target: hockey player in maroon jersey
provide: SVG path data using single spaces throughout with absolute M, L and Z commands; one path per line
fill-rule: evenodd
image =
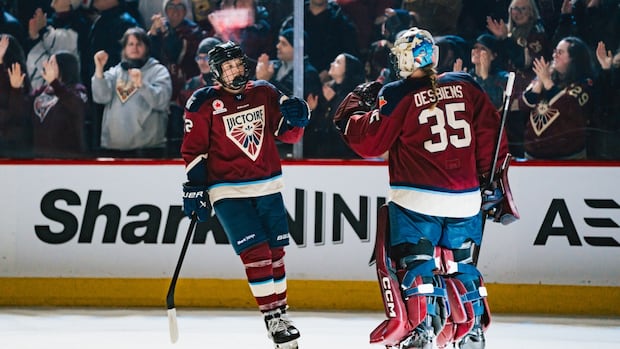
M 309 118 L 309 110 L 305 101 L 297 97 L 288 98 L 265 80 L 249 81 L 247 58 L 239 45 L 229 41 L 215 46 L 209 53 L 209 63 L 217 81 L 216 86 L 201 88 L 194 93 L 185 106 L 185 132 L 181 152 L 186 165 L 187 183 L 183 184 L 184 211 L 187 216 L 197 215 L 198 221 L 204 221 L 209 218 L 212 206 L 234 249 L 243 262 L 251 291 L 265 320 L 269 337 L 274 343 L 276 348 L 297 348 L 297 339 L 300 335 L 289 319 L 287 313 L 286 283 L 284 257 L 284 247 L 290 243 L 287 216 L 281 192 L 283 185 L 281 165 L 275 139 L 291 144 L 300 140 Z
M 351 148 L 363 157 L 376 157 L 389 152 L 389 203 L 380 209 L 375 250 L 378 277 L 387 319 L 370 334 L 370 342 L 384 345 L 389 348 L 420 348 L 443 347 L 458 343 L 460 349 L 485 348 L 484 332 L 491 321 L 482 275 L 473 263 L 472 250 L 482 240 L 482 219 L 487 212 L 494 221 L 506 224 L 519 217 L 507 189 L 506 168 L 510 159 L 505 136 L 499 137 L 501 118 L 489 98 L 469 74 L 449 72 L 438 76 L 435 70 L 438 52 L 430 32 L 413 27 L 397 39 L 392 50 L 395 68 L 401 79 L 382 86 L 374 81 L 358 86 L 339 106 L 334 122 Z M 487 183 L 493 162 L 503 164 L 495 169 L 493 184 Z M 497 145 L 499 161 L 493 161 Z

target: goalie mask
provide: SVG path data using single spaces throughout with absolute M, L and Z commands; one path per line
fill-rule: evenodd
M 415 70 L 431 65 L 435 66 L 437 61 L 439 51 L 431 35 L 428 31 L 420 29 L 416 27 L 412 27 L 397 38 L 391 51 L 392 55 L 392 63 L 396 71 L 400 77 L 405 78 L 409 77 Z
M 216 45 L 214 48 L 209 51 L 209 64 L 212 72 L 219 83 L 225 87 L 234 90 L 239 90 L 245 86 L 249 79 L 249 74 L 247 62 L 247 57 L 244 53 L 239 45 L 229 40 L 228 42 Z M 221 68 L 224 63 L 235 59 L 239 59 L 244 72 L 239 71 L 238 75 L 224 79 L 224 70 Z

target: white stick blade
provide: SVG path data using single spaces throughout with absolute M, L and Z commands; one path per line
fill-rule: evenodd
M 176 343 L 178 339 L 179 335 L 177 320 L 176 315 L 176 310 L 177 309 L 173 308 L 172 309 L 168 309 L 167 314 L 168 314 L 168 318 L 170 337 L 171 343 Z

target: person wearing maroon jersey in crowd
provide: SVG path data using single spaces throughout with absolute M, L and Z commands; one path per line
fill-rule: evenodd
M 380 209 L 377 231 L 377 269 L 388 318 L 370 334 L 370 343 L 417 348 L 443 347 L 458 342 L 460 348 L 483 348 L 485 344 L 484 333 L 490 322 L 490 315 L 481 273 L 475 266 L 473 248 L 481 243 L 483 217 L 490 208 L 495 221 L 507 224 L 518 217 L 508 191 L 503 192 L 495 181 L 488 183 L 496 146 L 498 146 L 498 163 L 502 165 L 510 160 L 505 133 L 499 138 L 501 118 L 488 96 L 470 75 L 458 72 L 436 73 L 437 49 L 434 39 L 428 31 L 413 26 L 397 39 L 392 50 L 396 60 L 393 66 L 401 79 L 382 86 L 376 81 L 360 85 L 344 99 L 337 110 L 334 121 L 349 146 L 362 157 L 376 157 L 388 152 L 388 162 L 390 187 L 388 204 Z M 496 166 L 494 174 L 505 184 L 505 166 Z
M 183 206 L 186 216 L 195 217 L 200 221 L 206 221 L 211 213 L 211 204 L 235 251 L 241 258 L 252 293 L 264 318 L 269 338 L 280 347 L 296 348 L 296 341 L 300 334 L 288 319 L 287 308 L 287 294 L 284 257 L 284 247 L 289 244 L 289 232 L 286 212 L 281 192 L 283 188 L 282 170 L 276 140 L 291 143 L 299 141 L 309 120 L 309 107 L 303 99 L 295 97 L 289 98 L 265 80 L 250 81 L 246 55 L 237 43 L 230 41 L 215 46 L 209 53 L 209 64 L 217 82 L 215 86 L 201 88 L 192 95 L 185 108 L 185 133 L 181 149 L 182 156 L 186 164 L 187 181 L 183 186 Z
M 592 116 L 594 84 L 592 79 L 594 75 L 594 61 L 589 48 L 584 41 L 576 37 L 566 37 L 559 42 L 554 50 L 552 62 L 548 62 L 542 57 L 533 61 L 533 71 L 537 76 L 526 89 L 522 96 L 521 103 L 521 109 L 528 111 L 529 116 L 525 132 L 525 156 L 529 159 L 555 159 L 559 160 L 574 159 L 586 159 L 586 150 L 587 126 Z

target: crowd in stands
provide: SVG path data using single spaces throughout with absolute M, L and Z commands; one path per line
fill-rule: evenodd
M 248 57 L 251 77 L 268 81 L 289 96 L 293 94 L 294 47 L 301 38 L 294 38 L 294 0 L 0 0 L 0 158 L 85 158 L 108 157 L 137 158 L 178 158 L 183 131 L 183 107 L 195 89 L 214 84 L 208 62 L 208 53 L 216 44 L 230 40 L 239 43 Z M 332 117 L 341 100 L 360 83 L 374 80 L 386 83 L 397 79 L 391 66 L 390 47 L 400 33 L 414 25 L 432 32 L 440 53 L 437 71 L 466 71 L 482 87 L 501 114 L 508 105 L 506 127 L 511 153 L 518 159 L 567 160 L 571 159 L 620 160 L 620 0 L 308 0 L 304 9 L 304 96 L 313 113 L 303 139 L 303 158 L 359 159 L 343 142 L 333 126 Z M 504 103 L 507 73 L 515 72 L 516 78 L 510 101 Z M 281 157 L 290 157 L 292 150 L 281 144 Z

